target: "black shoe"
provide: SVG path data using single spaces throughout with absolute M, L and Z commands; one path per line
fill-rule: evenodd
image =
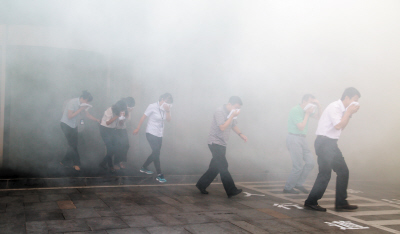
M 318 205 L 313 205 L 305 203 L 304 206 L 305 208 L 314 210 L 319 211 L 326 212 L 326 208 L 324 208 Z
M 296 189 L 306 194 L 309 194 L 309 191 L 305 188 L 302 186 L 295 186 Z
M 300 192 L 297 191 L 292 188 L 293 189 L 289 190 L 283 189 L 283 193 L 295 194 L 299 194 Z
M 335 208 L 336 211 L 349 211 L 358 209 L 358 206 L 356 205 L 352 205 L 348 204 L 346 205 L 336 205 Z
M 232 198 L 230 197 L 240 194 L 242 191 L 242 189 L 237 189 L 236 191 L 230 194 L 228 194 L 228 198 Z
M 198 185 L 196 183 L 196 186 L 202 194 L 208 194 L 208 190 L 207 192 L 204 188 L 202 188 Z

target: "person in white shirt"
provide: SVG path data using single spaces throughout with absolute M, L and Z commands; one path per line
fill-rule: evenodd
M 161 183 L 165 183 L 167 181 L 161 171 L 160 162 L 160 152 L 162 144 L 163 133 L 164 127 L 164 120 L 171 121 L 170 108 L 173 102 L 172 94 L 166 93 L 159 97 L 159 101 L 155 103 L 149 105 L 141 118 L 137 127 L 133 132 L 134 135 L 138 134 L 139 131 L 145 119 L 148 118 L 148 121 L 146 131 L 146 137 L 150 145 L 152 152 L 143 165 L 140 170 L 141 173 L 150 174 L 154 173 L 147 168 L 153 161 L 157 172 L 156 180 Z
M 129 109 L 132 109 L 135 104 L 134 98 L 128 97 L 121 100 L 105 111 L 102 119 L 100 125 L 100 133 L 103 140 L 106 146 L 107 151 L 106 155 L 102 161 L 99 166 L 107 170 L 107 165 L 113 173 L 116 169 L 120 169 L 119 163 L 126 159 L 126 155 L 129 148 L 129 142 L 128 137 L 126 131 L 126 125 L 125 121 L 130 118 L 130 113 Z M 112 156 L 115 156 L 115 161 L 117 165 L 114 166 L 112 160 Z
M 321 211 L 326 211 L 326 209 L 318 205 L 318 200 L 321 199 L 326 189 L 331 177 L 331 173 L 332 169 L 337 175 L 336 186 L 336 195 L 335 208 L 337 211 L 346 210 L 354 210 L 358 208 L 356 205 L 350 205 L 347 200 L 347 189 L 349 177 L 349 171 L 346 163 L 337 143 L 342 131 L 348 124 L 352 115 L 356 113 L 360 107 L 358 101 L 361 96 L 359 91 L 352 87 L 345 89 L 345 90 L 340 100 L 334 102 L 328 105 L 322 114 L 319 121 L 316 133 L 317 137 L 314 144 L 316 153 L 318 157 L 319 172 L 313 187 L 307 199 L 304 204 L 305 208 Z

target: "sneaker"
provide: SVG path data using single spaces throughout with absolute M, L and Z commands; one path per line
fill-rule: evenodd
M 306 194 L 309 194 L 309 191 L 303 186 L 295 186 L 296 189 Z
M 158 174 L 158 176 L 156 178 L 157 181 L 161 183 L 164 183 L 168 181 L 164 178 L 163 174 Z
M 150 174 L 150 175 L 154 173 L 154 172 L 147 169 L 143 167 L 141 167 L 140 171 L 141 173 Z
M 289 190 L 283 189 L 283 193 L 295 194 L 299 194 L 301 192 L 295 191 L 293 188 Z

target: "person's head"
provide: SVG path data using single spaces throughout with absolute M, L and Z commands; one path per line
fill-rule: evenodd
M 315 100 L 316 99 L 314 95 L 310 94 L 305 94 L 302 98 L 301 105 L 304 105 L 305 106 L 310 103 L 313 103 Z
M 114 115 L 118 115 L 119 117 L 120 112 L 124 111 L 126 115 L 127 114 L 128 114 L 127 104 L 126 103 L 124 99 L 121 99 L 112 106 L 112 113 L 113 111 Z
M 171 94 L 169 93 L 166 93 L 162 94 L 159 98 L 159 103 L 160 105 L 164 103 L 171 104 L 173 103 L 173 99 Z
M 127 98 L 123 98 L 123 99 L 126 104 L 128 108 L 133 108 L 135 105 L 135 99 L 132 97 L 125 97 Z
M 348 87 L 350 88 L 346 88 L 342 95 L 341 100 L 346 108 L 350 105 L 350 103 L 354 102 L 358 102 L 358 100 L 361 96 L 360 92 L 355 88 L 353 87 Z
M 82 93 L 80 97 L 80 102 L 83 103 L 88 103 L 92 101 L 93 99 L 92 95 L 86 90 L 85 90 L 83 91 L 82 92 Z
M 241 98 L 237 96 L 231 96 L 229 99 L 228 104 L 226 106 L 227 110 L 230 111 L 234 109 L 240 109 L 243 104 Z

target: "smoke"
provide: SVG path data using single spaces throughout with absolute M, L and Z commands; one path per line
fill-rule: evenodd
M 34 71 L 42 70 L 50 86 L 45 89 L 57 98 L 57 109 L 64 99 L 79 95 L 80 90 L 87 89 L 94 94 L 94 113 L 100 118 L 104 110 L 122 97 L 133 96 L 137 102 L 129 132 L 135 128 L 147 105 L 157 101 L 162 92 L 170 92 L 173 96 L 172 123 L 166 125 L 161 156 L 162 166 L 166 174 L 191 174 L 204 172 L 211 157 L 206 143 L 213 112 L 233 95 L 241 96 L 244 104 L 239 119 L 239 127 L 250 140 L 245 144 L 232 133 L 228 148 L 228 159 L 232 173 L 262 172 L 267 169 L 273 172 L 288 172 L 292 166 L 285 144 L 289 109 L 297 104 L 305 93 L 313 93 L 324 107 L 338 99 L 346 87 L 355 86 L 361 93 L 361 108 L 343 132 L 339 144 L 354 178 L 396 178 L 399 174 L 397 168 L 400 162 L 397 135 L 400 129 L 397 118 L 400 114 L 398 91 L 400 87 L 398 79 L 400 56 L 399 2 L 393 1 L 155 1 L 4 1 L 1 24 L 8 25 L 7 56 L 19 56 L 11 70 L 29 67 Z M 139 167 L 151 151 L 145 139 L 143 126 L 139 136 L 129 136 L 131 146 L 128 159 L 135 167 Z M 54 68 L 52 64 L 29 64 L 21 58 L 28 52 L 19 45 L 36 47 L 32 60 L 52 62 L 59 67 Z M 102 144 L 96 128 L 85 138 L 96 147 Z M 307 139 L 312 150 L 317 121 L 311 120 Z M 81 155 L 93 162 L 100 161 L 103 151 L 99 150 L 89 155 Z M 8 72 L 7 80 L 29 73 L 36 80 L 38 76 L 27 71 L 19 75 Z M 49 123 L 58 124 L 59 119 L 53 114 Z M 22 133 L 28 132 L 33 124 L 29 124 Z M 39 106 L 39 111 L 46 112 L 46 106 Z M 63 134 L 54 130 L 50 135 Z M 107 92 L 107 78 L 111 82 Z M 46 95 L 45 91 L 34 95 Z M 52 143 L 60 146 L 60 140 Z

